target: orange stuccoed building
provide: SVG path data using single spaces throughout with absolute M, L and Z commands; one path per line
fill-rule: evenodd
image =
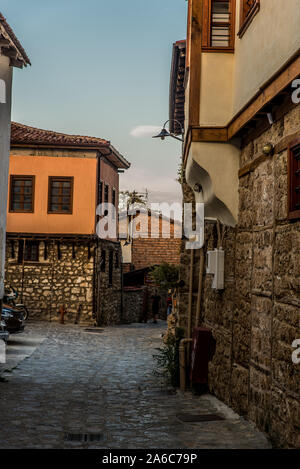
M 98 138 L 64 134 L 35 128 L 12 122 L 7 228 L 6 282 L 17 290 L 29 309 L 33 317 L 50 321 L 58 319 L 59 310 L 64 306 L 70 321 L 93 323 L 100 325 L 113 324 L 120 321 L 121 313 L 121 254 L 119 242 L 115 239 L 101 240 L 96 235 L 97 222 L 96 209 L 100 203 L 112 203 L 118 211 L 119 189 L 119 172 L 129 168 L 130 164 L 108 141 Z

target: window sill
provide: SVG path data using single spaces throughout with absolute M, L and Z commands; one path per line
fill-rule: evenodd
M 261 2 L 257 1 L 256 2 L 252 9 L 249 13 L 246 19 L 242 25 L 238 33 L 238 37 L 241 39 L 252 22 L 257 13 L 259 12 L 260 8 L 260 3 Z
M 209 53 L 234 53 L 234 48 L 224 47 L 225 48 L 219 47 L 209 47 L 206 46 L 202 47 L 202 52 Z
M 56 212 L 48 211 L 47 214 L 50 215 L 73 215 L 73 212 Z
M 34 210 L 9 210 L 9 213 L 16 214 L 33 214 L 34 212 Z

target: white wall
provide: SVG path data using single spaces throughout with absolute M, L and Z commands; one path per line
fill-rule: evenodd
M 300 0 L 262 0 L 260 10 L 247 30 L 241 39 L 236 38 L 235 49 L 234 92 L 233 113 L 234 115 L 258 92 L 260 87 L 276 73 L 300 47 Z M 239 9 L 237 15 L 237 31 L 239 27 Z M 237 2 L 238 6 L 241 2 Z
M 237 2 L 235 41 L 235 53 L 212 53 L 202 52 L 201 61 L 200 126 L 226 126 L 239 111 L 255 96 L 260 89 L 300 48 L 300 0 L 262 0 L 260 9 L 241 39 L 237 35 L 240 25 L 240 1 Z M 187 88 L 185 113 L 187 122 L 188 116 L 188 102 L 189 92 Z
M 231 119 L 232 115 L 233 87 L 234 55 L 225 53 L 202 53 L 202 71 L 200 101 L 200 126 L 226 126 Z
M 4 282 L 5 246 L 7 202 L 8 188 L 9 156 L 10 144 L 11 105 L 12 69 L 9 65 L 9 59 L 0 55 L 0 80 L 4 80 L 6 87 L 6 103 L 0 103 L 0 300 L 3 296 Z

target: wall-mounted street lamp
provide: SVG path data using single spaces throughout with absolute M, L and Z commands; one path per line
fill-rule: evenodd
M 184 142 L 184 138 L 183 137 L 184 133 L 182 124 L 177 120 L 175 119 L 169 119 L 171 120 L 167 120 L 164 125 L 163 128 L 159 134 L 152 137 L 153 138 L 160 138 L 161 140 L 165 140 L 166 137 L 171 137 L 182 142 Z M 168 131 L 167 132 L 166 126 L 170 121 L 174 121 L 175 122 L 180 126 L 182 138 L 177 137 L 176 135 Z

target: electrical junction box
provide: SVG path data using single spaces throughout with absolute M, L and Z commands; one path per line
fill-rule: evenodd
M 224 275 L 225 257 L 225 253 L 223 249 L 216 249 L 213 251 L 207 251 L 207 274 L 211 274 L 214 275 L 213 283 L 212 288 L 216 290 L 224 290 Z

